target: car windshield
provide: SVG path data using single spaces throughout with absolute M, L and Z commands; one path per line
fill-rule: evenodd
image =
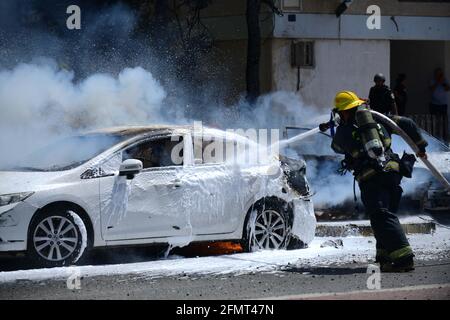
M 127 136 L 110 134 L 86 134 L 84 135 L 72 136 L 58 140 L 42 148 L 37 149 L 20 161 L 14 166 L 7 168 L 7 170 L 20 171 L 60 171 L 74 168 L 82 164 L 118 143 L 124 140 Z

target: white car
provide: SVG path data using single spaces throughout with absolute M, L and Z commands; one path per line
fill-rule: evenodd
M 42 266 L 61 266 L 76 263 L 90 248 L 148 244 L 168 244 L 172 246 L 183 246 L 193 241 L 240 240 L 245 250 L 296 248 L 307 245 L 314 237 L 316 221 L 305 172 L 305 163 L 281 157 L 248 165 L 214 156 L 218 149 L 208 156 L 213 141 L 222 141 L 241 150 L 249 150 L 254 143 L 243 136 L 205 127 L 199 134 L 189 126 L 152 126 L 148 127 L 126 127 L 101 130 L 63 139 L 40 150 L 16 166 L 0 172 L 0 252 L 25 251 L 32 262 Z

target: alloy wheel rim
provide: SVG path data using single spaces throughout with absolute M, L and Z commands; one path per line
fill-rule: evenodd
M 282 246 L 286 239 L 287 231 L 285 220 L 281 215 L 281 214 L 274 210 L 263 210 L 257 217 L 255 221 L 254 236 L 254 242 L 259 248 L 264 249 L 278 249 Z
M 49 261 L 60 261 L 65 259 L 72 254 L 76 250 L 78 242 L 78 232 L 73 222 L 66 218 L 61 216 L 51 216 L 41 221 L 36 227 L 33 236 L 33 241 L 35 250 L 41 257 Z

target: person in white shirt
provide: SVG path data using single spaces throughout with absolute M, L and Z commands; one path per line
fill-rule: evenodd
M 429 108 L 430 114 L 435 115 L 442 116 L 446 121 L 444 121 L 444 141 L 448 141 L 448 107 L 447 101 L 448 97 L 447 95 L 450 90 L 450 87 L 448 82 L 444 75 L 442 68 L 437 68 L 434 73 L 434 78 L 430 82 L 431 98 L 431 102 Z
M 434 80 L 433 78 L 430 83 L 430 88 L 432 93 L 431 97 L 430 112 L 432 114 L 447 114 L 447 93 L 450 89 L 448 82 L 443 73 L 442 69 L 439 68 L 435 70 L 434 76 Z

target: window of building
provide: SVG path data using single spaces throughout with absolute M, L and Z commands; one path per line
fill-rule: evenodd
M 282 10 L 287 12 L 300 11 L 301 11 L 302 1 L 303 0 L 283 0 L 282 3 Z
M 314 41 L 298 41 L 292 43 L 291 52 L 291 65 L 294 67 L 314 67 Z

